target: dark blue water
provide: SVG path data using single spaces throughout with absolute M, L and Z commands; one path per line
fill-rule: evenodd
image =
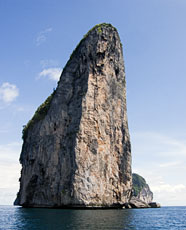
M 165 207 L 158 209 L 142 209 L 120 210 L 71 210 L 49 209 L 26 209 L 17 207 L 9 206 L 0 206 L 0 229 L 3 230 L 72 230 L 132 230 L 153 230 L 157 229 L 166 230 L 186 230 L 186 207 Z

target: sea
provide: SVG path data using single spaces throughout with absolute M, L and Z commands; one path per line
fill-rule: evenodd
M 154 209 L 119 209 L 97 210 L 88 210 L 52 209 L 30 208 L 26 208 L 10 206 L 0 206 L 0 229 L 3 230 L 179 230 L 186 230 L 186 207 L 165 207 Z

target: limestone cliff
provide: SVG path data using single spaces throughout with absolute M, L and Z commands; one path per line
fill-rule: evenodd
M 150 189 L 149 185 L 148 185 L 143 177 L 137 174 L 133 173 L 132 175 L 133 189 L 133 196 L 142 201 L 146 203 L 147 204 L 151 203 L 153 199 L 153 194 L 151 190 Z
M 20 182 L 20 189 L 15 204 L 27 207 L 63 207 L 67 206 L 74 207 L 113 207 L 123 204 L 129 200 L 131 193 L 132 180 L 131 171 L 131 148 L 128 127 L 126 103 L 126 97 L 125 74 L 123 58 L 122 47 L 117 30 L 109 24 L 102 24 L 94 27 L 82 40 L 73 53 L 63 71 L 55 91 L 38 109 L 23 131 L 23 144 L 20 159 L 22 166 Z

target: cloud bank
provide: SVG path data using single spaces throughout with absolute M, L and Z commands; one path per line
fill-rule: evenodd
M 49 69 L 44 69 L 43 71 L 39 73 L 39 77 L 47 77 L 51 80 L 58 81 L 60 77 L 62 70 L 61 68 L 47 68 Z
M 152 132 L 137 132 L 135 133 L 131 133 L 132 145 L 133 167 L 133 172 L 138 173 L 145 178 L 151 189 L 154 194 L 154 200 L 161 203 L 163 205 L 186 205 L 186 184 L 185 180 L 186 170 L 186 138 L 184 134 L 182 138 L 173 137 L 169 134 L 165 134 Z
M 10 103 L 14 101 L 19 95 L 19 90 L 16 85 L 8 83 L 9 82 L 7 82 L 3 83 L 0 87 L 0 100 L 4 102 L 5 103 Z
M 2 145 L 0 145 L 0 204 L 3 205 L 12 205 L 16 197 L 16 193 L 18 192 L 19 186 L 18 179 L 19 181 L 21 166 L 18 161 L 21 150 L 21 143 L 17 142 L 13 142 L 8 144 Z
M 43 43 L 46 42 L 47 38 L 47 34 L 51 32 L 52 30 L 51 26 L 50 28 L 48 28 L 40 32 L 39 33 L 36 39 L 36 45 L 39 46 Z

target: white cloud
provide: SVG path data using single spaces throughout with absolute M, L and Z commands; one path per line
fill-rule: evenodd
M 11 189 L 9 188 L 0 188 L 0 205 L 12 205 L 14 203 L 16 196 L 17 193 L 19 188 L 18 186 L 14 187 L 11 187 Z
M 132 133 L 131 137 L 132 141 L 133 152 L 137 157 L 140 156 L 140 157 L 147 154 L 147 150 L 150 153 L 146 156 L 150 158 L 155 157 L 157 160 L 160 156 L 162 160 L 165 159 L 169 161 L 170 163 L 170 158 L 174 158 L 177 162 L 177 159 L 174 157 L 180 157 L 186 159 L 186 136 L 183 137 L 182 140 L 174 137 L 172 137 L 169 135 L 165 135 L 157 133 L 151 132 L 135 132 L 137 133 Z
M 20 176 L 20 172 L 21 166 L 20 167 L 19 163 L 10 163 L 6 165 L 1 165 L 0 172 L 0 188 L 4 188 L 9 189 L 16 187 L 18 187 L 19 183 L 18 182 Z
M 151 188 L 154 192 L 163 193 L 176 193 L 184 191 L 186 192 L 186 186 L 182 184 L 171 185 L 169 184 L 161 183 L 158 185 L 151 186 Z
M 7 82 L 3 83 L 0 87 L 0 100 L 1 100 L 5 103 L 10 103 L 14 101 L 18 96 L 19 94 L 19 90 L 16 85 L 8 83 L 9 82 Z
M 13 200 L 14 201 L 19 188 L 19 182 L 18 182 L 20 175 L 20 171 L 21 167 L 19 163 L 19 159 L 21 148 L 21 143 L 17 142 L 13 142 L 5 145 L 0 145 L 0 205 L 5 204 L 13 204 Z
M 153 184 L 151 185 L 151 189 L 154 193 L 154 197 L 156 201 L 160 201 L 163 205 L 167 205 L 174 206 L 178 205 L 182 206 L 186 204 L 186 185 L 182 184 L 170 184 L 163 182 L 155 184 Z
M 39 77 L 47 77 L 51 80 L 58 81 L 60 77 L 62 70 L 61 68 L 47 68 L 49 69 L 44 69 L 43 71 L 39 73 Z
M 47 38 L 47 34 L 51 32 L 52 30 L 52 28 L 48 28 L 40 32 L 39 33 L 36 39 L 36 45 L 38 46 L 45 42 Z
M 134 172 L 135 172 L 144 177 L 149 185 L 151 190 L 153 193 L 153 200 L 159 203 L 163 206 L 181 206 L 186 205 L 186 186 L 184 178 L 184 174 L 182 179 L 182 183 L 176 183 L 176 180 L 170 180 L 170 183 L 167 183 L 167 175 L 161 171 L 156 171 L 156 169 L 151 168 L 151 172 L 145 168 L 135 168 Z M 168 169 L 167 173 L 168 175 L 170 171 Z
M 145 178 L 151 189 L 154 194 L 154 200 L 161 203 L 163 205 L 186 205 L 186 183 L 185 179 L 186 171 L 186 136 L 183 134 L 178 137 L 171 136 L 170 134 L 163 134 L 151 132 L 137 132 L 135 133 L 131 133 L 132 147 L 133 167 L 133 171 L 139 174 Z
M 172 167 L 181 165 L 181 163 L 182 162 L 178 161 L 173 162 L 175 161 L 171 162 L 168 162 L 160 164 L 159 167 L 164 168 L 166 168 L 171 167 L 172 169 Z
M 21 143 L 19 142 L 13 142 L 8 144 L 2 145 L 0 145 L 0 163 L 1 167 L 3 163 L 3 165 L 8 165 L 9 163 L 13 164 L 11 163 L 18 163 L 19 156 L 21 151 Z
M 57 66 L 59 65 L 59 62 L 57 60 L 49 59 L 44 59 L 40 61 L 40 63 L 43 69 L 44 68 L 45 68 Z

